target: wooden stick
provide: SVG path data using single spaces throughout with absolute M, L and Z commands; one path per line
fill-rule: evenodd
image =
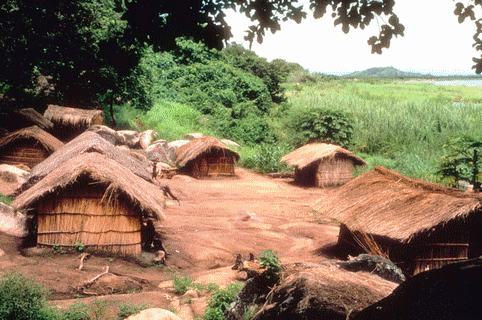
M 83 253 L 81 256 L 80 261 L 79 270 L 82 270 L 83 269 L 84 261 L 89 255 L 90 257 L 90 254 L 88 253 Z

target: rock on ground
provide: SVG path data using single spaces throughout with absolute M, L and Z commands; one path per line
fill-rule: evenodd
M 151 308 L 153 309 L 148 309 L 144 310 L 139 313 L 126 318 L 126 320 L 183 320 L 180 318 L 175 314 L 167 310 L 162 309 L 158 308 Z

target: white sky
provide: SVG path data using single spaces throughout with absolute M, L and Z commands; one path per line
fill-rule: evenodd
M 378 35 L 378 26 L 375 20 L 366 30 L 352 29 L 346 36 L 341 29 L 341 24 L 334 28 L 330 10 L 322 19 L 314 20 L 310 10 L 307 18 L 300 25 L 290 21 L 282 24 L 280 31 L 273 35 L 268 31 L 261 46 L 255 41 L 252 48 L 258 55 L 266 58 L 270 61 L 277 58 L 298 63 L 310 71 L 334 74 L 360 71 L 374 67 L 385 67 L 392 66 L 401 70 L 438 75 L 451 74 L 474 74 L 472 57 L 480 56 L 472 47 L 475 26 L 469 18 L 462 24 L 458 24 L 457 17 L 453 13 L 456 1 L 450 0 L 397 0 L 394 10 L 405 27 L 405 36 L 392 39 L 390 49 L 384 49 L 382 55 L 371 54 L 371 48 L 366 41 L 373 35 Z M 249 20 L 238 13 L 228 12 L 227 22 L 232 26 L 233 41 L 243 44 L 247 49 L 250 45 L 243 39 L 244 32 L 250 24 Z

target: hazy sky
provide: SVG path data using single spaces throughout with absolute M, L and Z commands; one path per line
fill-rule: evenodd
M 266 58 L 270 61 L 279 58 L 298 63 L 313 72 L 332 73 L 344 73 L 364 70 L 368 68 L 392 66 L 400 70 L 439 75 L 448 74 L 474 74 L 472 57 L 478 56 L 472 46 L 475 29 L 472 21 L 468 19 L 462 24 L 458 24 L 457 17 L 453 13 L 456 1 L 451 0 L 397 0 L 394 9 L 405 28 L 405 36 L 393 39 L 390 48 L 384 50 L 382 55 L 371 54 L 371 48 L 366 41 L 373 35 L 378 35 L 378 24 L 374 21 L 366 30 L 352 29 L 347 36 L 341 30 L 341 26 L 334 27 L 330 11 L 321 19 L 316 20 L 310 17 L 299 24 L 289 22 L 282 24 L 280 31 L 273 35 L 269 31 L 261 45 L 254 43 L 252 48 L 258 55 Z M 241 43 L 247 48 L 249 44 L 243 40 L 244 32 L 250 24 L 249 20 L 236 13 L 230 12 L 227 18 L 232 27 L 233 41 Z

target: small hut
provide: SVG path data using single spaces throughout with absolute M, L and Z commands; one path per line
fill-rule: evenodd
M 32 108 L 24 108 L 16 110 L 16 112 L 22 119 L 23 124 L 27 123 L 31 123 L 32 125 L 36 125 L 42 129 L 46 131 L 48 131 L 52 130 L 54 125 L 53 124 L 50 120 L 46 119 L 43 115 L 34 109 Z
M 0 139 L 0 163 L 13 165 L 24 164 L 31 168 L 44 160 L 54 152 L 63 146 L 63 143 L 47 132 L 35 126 L 34 126 L 18 130 Z
M 342 186 L 335 194 L 325 201 L 317 203 L 315 208 L 328 217 L 335 219 L 341 223 L 338 246 L 344 254 L 356 255 L 361 252 L 381 253 L 400 266 L 408 276 L 427 270 L 439 268 L 449 263 L 480 256 L 482 252 L 482 218 L 481 214 L 482 198 L 479 194 L 467 193 L 455 188 L 449 188 L 417 179 L 412 179 L 382 167 L 377 167 Z
M 280 162 L 285 162 L 290 166 L 295 167 L 295 175 L 294 179 L 296 183 L 307 186 L 330 187 L 342 185 L 353 179 L 353 171 L 356 166 L 366 165 L 366 162 L 351 152 L 339 146 L 325 143 L 311 143 L 297 149 L 281 158 Z
M 149 170 L 149 163 L 141 161 L 134 157 L 130 154 L 119 149 L 96 133 L 91 131 L 86 131 L 69 142 L 64 145 L 49 157 L 32 169 L 27 177 L 27 181 L 19 188 L 18 192 L 24 191 L 42 179 L 52 171 L 63 164 L 70 159 L 75 157 L 81 154 L 90 152 L 102 154 L 122 165 L 134 174 L 147 181 L 152 183 L 152 174 Z
M 180 171 L 197 178 L 201 178 L 216 175 L 234 175 L 235 166 L 236 162 L 240 160 L 239 154 L 226 146 L 217 139 L 213 137 L 203 137 L 191 141 L 177 148 L 175 152 L 176 156 L 176 164 L 180 166 Z
M 66 107 L 55 105 L 49 105 L 44 113 L 44 117 L 49 120 L 54 124 L 53 134 L 65 142 L 70 140 L 84 131 L 92 125 L 102 125 L 104 121 L 103 112 L 102 110 L 90 110 Z
M 165 202 L 162 190 L 157 186 L 148 182 L 134 174 L 124 166 L 104 155 L 95 153 L 84 153 L 72 158 L 60 165 L 31 188 L 19 195 L 11 205 L 14 209 L 25 211 L 36 221 L 36 246 L 52 246 L 56 245 L 67 248 L 73 248 L 79 243 L 90 249 L 97 250 L 104 250 L 123 255 L 138 256 L 141 252 L 141 246 L 144 235 L 142 226 L 144 221 L 162 220 Z

